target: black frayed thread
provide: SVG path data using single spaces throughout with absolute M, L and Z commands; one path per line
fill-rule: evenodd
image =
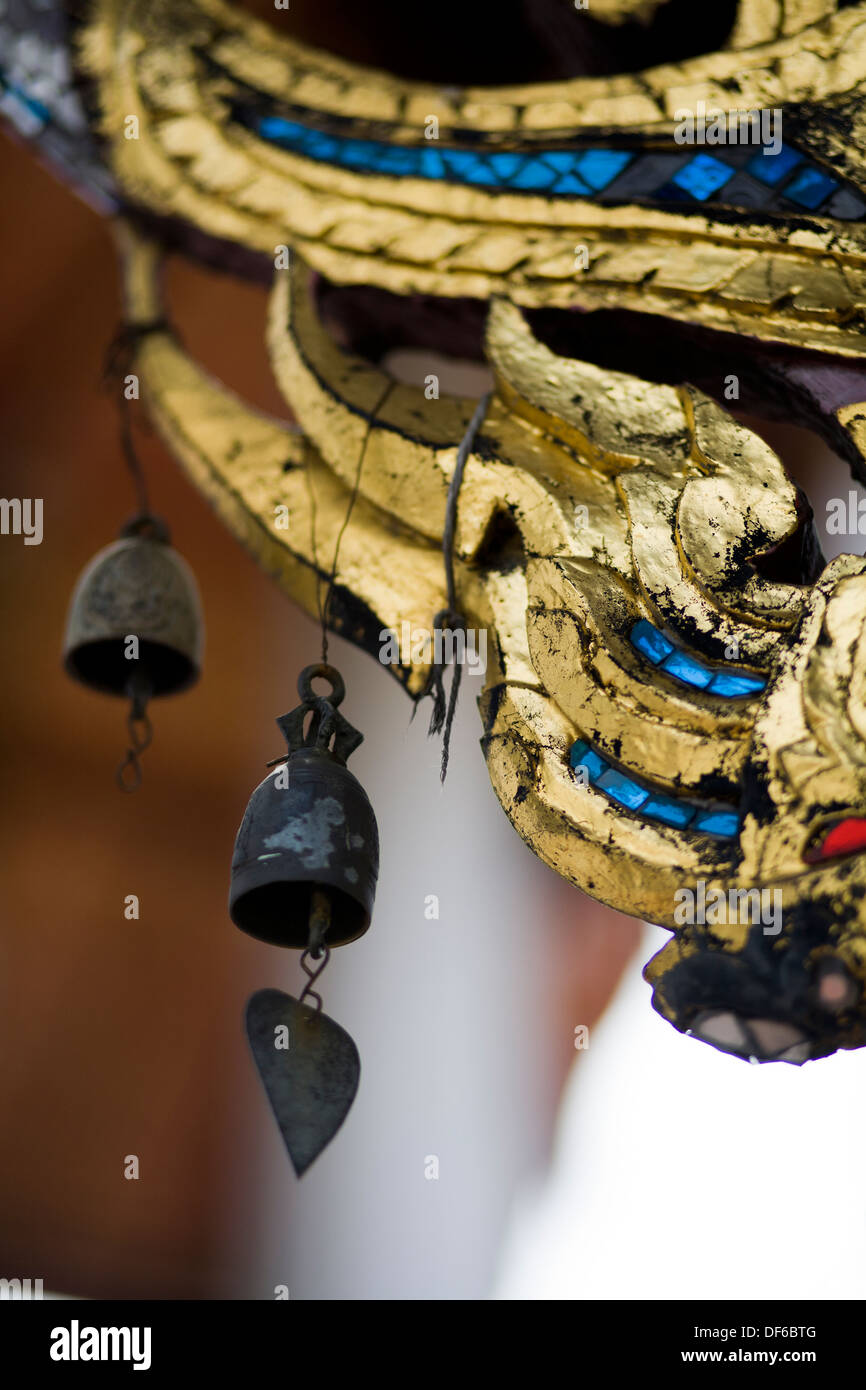
M 458 608 L 454 567 L 454 544 L 456 529 L 458 500 L 466 463 L 488 408 L 492 393 L 486 393 L 479 401 L 459 446 L 454 470 L 448 490 L 442 548 L 447 590 L 447 606 L 436 614 L 433 623 L 434 632 L 448 629 L 465 631 L 465 620 Z M 426 686 L 421 698 L 430 697 L 434 703 L 427 735 L 443 735 L 440 782 L 444 784 L 448 767 L 451 735 L 462 676 L 462 662 L 456 661 L 447 702 L 444 687 L 444 642 L 441 649 L 442 659 L 434 663 Z

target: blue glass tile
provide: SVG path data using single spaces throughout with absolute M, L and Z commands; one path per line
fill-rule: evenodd
M 455 175 L 462 180 L 466 180 L 470 174 L 477 173 L 479 168 L 479 158 L 476 152 L 446 149 L 441 152 L 449 175 Z
M 647 817 L 659 820 L 667 824 L 681 828 L 689 824 L 695 813 L 695 807 L 690 803 L 663 796 L 652 796 L 642 805 L 642 814 Z
M 261 118 L 258 128 L 259 132 L 265 139 L 293 141 L 302 142 L 307 133 L 307 128 L 295 122 L 289 121 L 281 117 L 269 116 Z
M 418 156 L 420 152 L 416 149 L 394 146 L 384 146 L 376 162 L 376 167 L 379 172 L 395 175 L 405 175 L 417 173 L 419 163 Z
M 811 209 L 817 209 L 839 186 L 839 182 L 813 166 L 807 166 L 798 173 L 784 191 L 784 198 Z
M 735 698 L 754 693 L 763 689 L 766 683 L 763 679 L 743 673 L 718 672 L 713 677 L 708 688 L 709 692 L 728 698 Z
M 674 650 L 673 645 L 660 631 L 646 620 L 636 621 L 630 632 L 630 639 L 632 644 L 655 665 L 659 663 Z
M 500 181 L 489 165 L 486 159 L 479 157 L 476 166 L 467 170 L 464 176 L 467 182 L 490 187 L 500 187 Z
M 579 151 L 546 151 L 539 154 L 541 159 L 558 173 L 564 173 L 573 172 L 579 160 Z
M 325 161 L 333 161 L 341 154 L 344 143 L 323 132 L 315 131 L 309 131 L 303 143 L 303 152 L 311 157 Z
M 495 188 L 498 179 L 487 162 L 480 157 L 474 157 L 472 162 L 461 165 L 460 176 L 464 183 L 481 183 L 489 188 Z M 448 154 L 445 155 L 446 161 L 448 161 Z
M 526 157 L 522 154 L 517 152 L 505 152 L 501 151 L 489 154 L 486 157 L 488 163 L 499 178 L 508 181 L 518 170 Z
M 374 167 L 378 152 L 377 142 L 356 140 L 343 141 L 340 153 L 340 161 L 344 166 L 368 169 Z
M 699 200 L 704 200 L 717 191 L 733 176 L 735 170 L 713 156 L 701 153 L 697 155 L 673 175 L 671 182 Z
M 678 649 L 674 649 L 664 661 L 661 668 L 669 674 L 689 685 L 700 689 L 707 688 L 712 678 L 712 673 L 686 653 Z
M 557 173 L 537 157 L 526 161 L 521 169 L 510 181 L 510 186 L 517 188 L 545 190 L 557 179 Z
M 609 766 L 585 741 L 578 741 L 572 748 L 570 754 L 570 760 L 572 768 L 583 767 L 591 783 L 596 782 Z
M 803 160 L 802 154 L 783 144 L 779 151 L 775 154 L 766 149 L 762 149 L 753 156 L 746 166 L 747 172 L 766 185 L 775 187 Z
M 589 196 L 592 192 L 591 188 L 574 174 L 568 173 L 560 176 L 552 187 L 550 191 L 555 193 L 582 196 Z
M 421 149 L 419 153 L 419 173 L 424 177 L 435 179 L 445 178 L 446 172 L 446 166 L 441 153 L 437 148 L 431 147 Z
M 616 178 L 634 157 L 626 151 L 598 149 L 587 151 L 580 156 L 577 167 L 578 174 L 596 191 L 603 189 Z
M 695 830 L 730 838 L 737 835 L 739 828 L 739 817 L 735 811 L 700 811 L 695 817 L 692 828 Z
M 303 127 L 303 136 L 294 138 L 298 138 L 300 142 L 308 148 L 312 148 L 323 142 L 332 144 L 336 146 L 338 142 L 333 137 L 325 132 L 315 128 L 309 127 Z M 340 144 L 345 143 L 340 140 Z
M 609 769 L 598 781 L 598 787 L 618 803 L 629 809 L 639 809 L 647 799 L 649 795 L 648 791 L 633 781 L 624 774 L 613 769 Z

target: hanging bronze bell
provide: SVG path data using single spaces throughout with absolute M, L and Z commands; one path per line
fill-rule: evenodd
M 336 710 L 345 693 L 344 682 L 332 666 L 314 665 L 303 670 L 297 683 L 302 705 L 276 721 L 287 741 L 289 751 L 253 792 L 236 838 L 232 865 L 229 910 L 233 922 L 249 934 L 265 942 L 319 954 L 319 950 L 352 942 L 369 927 L 378 872 L 378 832 L 374 814 L 364 789 L 344 764 L 364 737 Z M 315 696 L 311 683 L 317 677 L 328 681 L 332 688 L 330 697 Z
M 175 693 L 192 685 L 200 674 L 203 645 L 203 619 L 197 585 L 190 567 L 170 545 L 168 529 L 160 519 L 148 516 L 136 518 L 124 528 L 119 539 L 99 552 L 80 575 L 70 602 L 63 648 L 64 665 L 69 674 L 91 689 L 126 697 L 145 690 L 154 697 Z
M 129 746 L 115 778 L 123 791 L 135 791 L 141 782 L 140 754 L 151 744 L 152 729 L 146 708 L 150 699 L 184 690 L 199 678 L 203 645 L 203 621 L 197 585 L 188 564 L 171 548 L 168 529 L 163 521 L 145 513 L 126 524 L 118 540 L 98 553 L 80 575 L 70 602 L 63 645 L 64 666 L 70 675 L 93 690 L 129 698 L 131 705 L 127 723 Z

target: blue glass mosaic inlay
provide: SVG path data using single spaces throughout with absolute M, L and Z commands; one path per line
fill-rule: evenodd
M 662 669 L 683 683 L 698 688 L 704 688 L 710 684 L 711 674 L 704 665 L 681 650 L 675 649 L 665 660 L 662 664 Z
M 696 814 L 692 828 L 696 830 L 725 837 L 731 837 L 736 835 L 739 827 L 738 817 L 735 811 L 703 811 Z
M 642 810 L 647 817 L 659 820 L 667 824 L 680 828 L 685 828 L 695 816 L 695 807 L 688 802 L 680 801 L 670 797 L 656 795 L 650 797 L 644 804 Z
M 581 767 L 591 784 L 598 780 L 608 768 L 608 764 L 587 743 L 580 741 L 573 745 L 570 755 L 571 767 L 576 770 Z
M 840 187 L 839 182 L 813 166 L 807 166 L 801 170 L 785 188 L 784 194 L 786 198 L 812 210 L 816 209 L 834 192 Z
M 597 784 L 606 794 L 619 803 L 630 809 L 637 809 L 647 800 L 649 795 L 648 791 L 617 770 L 611 768 L 599 778 Z
M 765 688 L 766 682 L 764 678 L 740 669 L 723 670 L 711 666 L 673 644 L 667 636 L 647 620 L 639 619 L 632 627 L 629 634 L 631 644 L 650 662 L 685 685 L 731 699 L 751 695 Z
M 632 155 L 626 152 L 615 150 L 596 149 L 587 151 L 578 157 L 577 170 L 579 174 L 593 190 L 599 190 L 606 187 L 620 174 L 632 159 Z
M 704 200 L 717 191 L 733 176 L 734 170 L 728 165 L 716 157 L 702 153 L 697 155 L 673 175 L 671 182 L 697 200 Z
M 746 166 L 747 172 L 768 186 L 777 186 L 803 160 L 803 156 L 793 149 L 783 144 L 776 153 L 763 148 L 754 155 Z
M 380 141 L 329 135 L 280 116 L 259 117 L 255 128 L 264 139 L 311 158 L 369 172 L 418 177 L 497 187 L 506 186 L 528 192 L 539 192 L 588 197 L 609 185 L 636 156 L 627 151 L 606 149 L 539 151 L 501 151 L 467 150 L 433 146 L 406 146 Z
M 765 688 L 765 680 L 751 675 L 718 672 L 707 687 L 710 692 L 728 698 L 736 698 L 755 693 Z
M 725 202 L 725 187 L 734 177 L 743 197 L 743 173 L 751 176 L 745 207 L 767 206 L 768 211 L 796 207 L 815 211 L 843 186 L 786 144 L 774 154 L 760 147 L 752 154 L 747 146 L 718 146 L 713 154 L 702 151 L 688 156 L 680 151 L 677 159 L 652 149 L 635 151 L 609 148 L 504 150 L 445 146 L 429 141 L 412 145 L 326 132 L 288 117 L 238 109 L 239 118 L 264 139 L 294 153 L 363 173 L 416 178 L 562 197 L 599 198 L 689 205 L 715 199 Z M 835 215 L 858 221 L 866 212 L 866 204 L 848 188 L 846 206 L 840 205 Z M 728 202 L 737 207 L 737 194 L 732 191 Z
M 661 631 L 645 620 L 641 619 L 631 628 L 630 639 L 633 645 L 654 664 L 658 664 L 673 651 L 673 645 Z
M 599 790 L 623 808 L 638 813 L 642 817 L 678 828 L 690 828 L 705 834 L 728 839 L 736 837 L 739 830 L 739 815 L 732 807 L 710 807 L 650 791 L 634 778 L 614 767 L 585 740 L 578 740 L 571 748 L 569 756 L 570 766 L 594 789 Z

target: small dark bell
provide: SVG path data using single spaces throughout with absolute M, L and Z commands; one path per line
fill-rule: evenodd
M 170 545 L 167 527 L 155 517 L 139 517 L 124 528 L 119 539 L 98 553 L 80 575 L 70 603 L 63 646 L 64 665 L 69 674 L 92 689 L 124 697 L 145 688 L 151 696 L 169 695 L 194 684 L 202 668 L 203 620 L 197 585 L 190 567 Z M 138 638 L 137 659 L 130 659 L 128 638 Z
M 344 764 L 363 738 L 335 709 L 344 696 L 343 682 L 333 667 L 307 667 L 299 679 L 302 706 L 277 721 L 287 740 L 290 753 L 253 792 L 235 841 L 228 910 L 234 923 L 249 934 L 268 943 L 305 950 L 310 944 L 312 923 L 319 920 L 327 948 L 348 943 L 362 935 L 369 927 L 378 871 L 378 833 L 374 813 L 363 787 Z M 334 693 L 327 699 L 313 695 L 310 682 L 316 676 L 330 680 Z

